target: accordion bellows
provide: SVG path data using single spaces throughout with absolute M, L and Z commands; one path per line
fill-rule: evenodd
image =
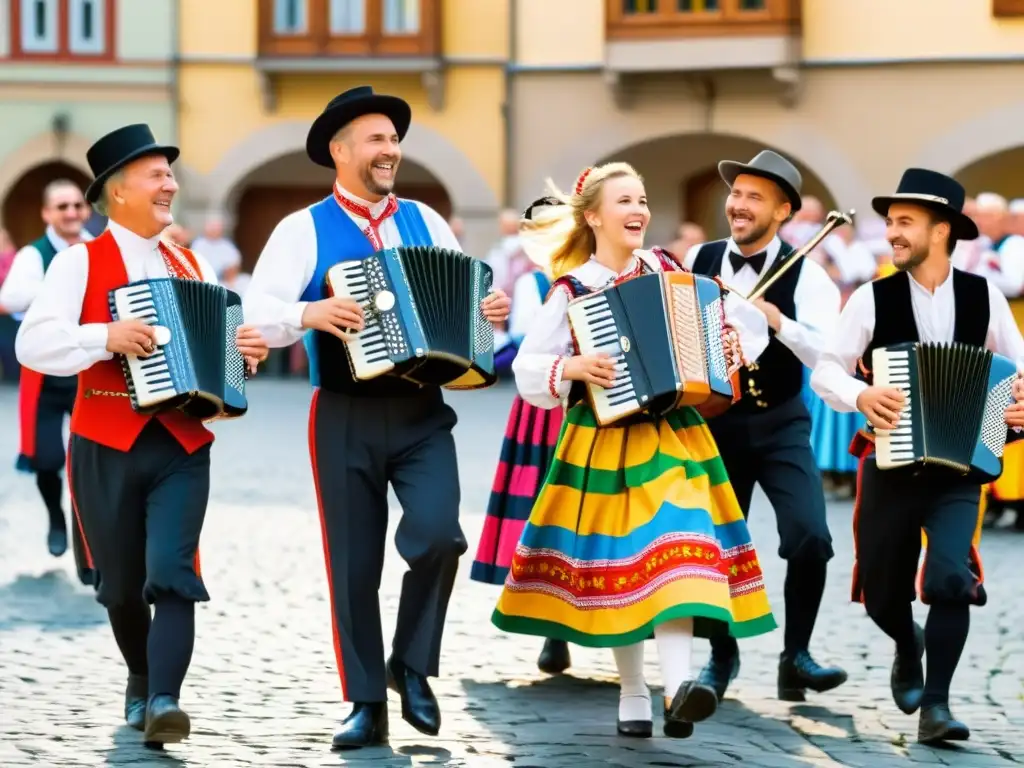
M 568 312 L 569 321 L 580 355 L 608 354 L 616 364 L 616 378 L 610 388 L 587 384 L 587 392 L 598 422 L 602 426 L 644 411 L 656 415 L 687 405 L 719 412 L 736 400 L 736 386 L 723 342 L 722 289 L 714 279 L 686 272 L 662 272 L 640 276 L 570 301 Z
M 344 345 L 354 379 L 369 380 L 384 375 L 397 376 L 422 385 L 435 385 L 450 389 L 474 389 L 488 387 L 496 382 L 494 359 L 494 329 L 481 310 L 481 303 L 491 291 L 493 272 L 488 264 L 457 251 L 433 247 L 401 247 L 381 250 L 362 260 L 341 262 L 330 269 L 326 277 L 329 294 L 358 302 L 364 309 L 364 328 Z
M 156 328 L 157 350 L 148 357 L 122 356 L 121 360 L 132 406 L 137 412 L 150 414 L 175 407 L 202 420 L 238 417 L 248 411 L 245 390 L 245 362 L 236 345 L 236 332 L 242 321 L 242 304 L 239 295 L 216 284 L 175 278 L 161 278 L 134 282 L 110 292 L 109 303 L 113 320 L 139 320 Z
M 997 479 L 1002 472 L 1002 459 L 1008 432 L 1004 412 L 1013 401 L 1012 387 L 1017 371 L 1014 362 L 983 348 L 959 343 L 923 343 L 915 342 L 874 349 L 872 355 L 873 385 L 901 389 L 906 399 L 895 429 L 875 432 L 876 463 L 879 469 L 891 469 L 918 464 L 944 466 L 983 483 Z

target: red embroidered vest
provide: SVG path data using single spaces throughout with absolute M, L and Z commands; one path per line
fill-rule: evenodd
M 157 418 L 190 455 L 215 438 L 201 421 L 174 409 L 151 417 L 133 411 L 128 395 L 127 385 L 120 361 L 116 358 L 109 361 L 100 361 L 79 374 L 77 395 L 70 426 L 71 433 L 117 450 L 128 452 L 152 417 Z M 126 285 L 129 281 L 119 248 L 109 230 L 86 244 L 88 255 L 88 277 L 79 324 L 112 322 L 108 299 L 110 291 Z M 197 276 L 201 270 L 191 252 L 179 247 L 179 251 Z M 188 277 L 183 271 L 173 277 Z

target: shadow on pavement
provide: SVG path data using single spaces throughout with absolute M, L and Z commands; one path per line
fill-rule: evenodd
M 0 586 L 0 632 L 32 626 L 47 631 L 58 631 L 102 625 L 106 623 L 106 613 L 96 601 L 94 592 L 89 588 L 73 583 L 65 572 L 53 570 L 37 575 L 19 575 L 12 581 Z

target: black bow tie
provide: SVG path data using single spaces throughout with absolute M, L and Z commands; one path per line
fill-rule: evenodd
M 744 266 L 748 266 L 753 269 L 756 274 L 760 274 L 764 266 L 768 253 L 764 251 L 749 257 L 744 257 L 740 254 L 733 252 L 729 252 L 729 258 L 733 268 L 734 274 L 738 274 Z

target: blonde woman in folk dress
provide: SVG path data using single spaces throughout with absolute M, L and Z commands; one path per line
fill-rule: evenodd
M 565 235 L 550 259 L 555 286 L 526 336 L 513 367 L 519 392 L 527 402 L 545 409 L 569 406 L 554 460 L 522 536 L 492 620 L 501 630 L 559 639 L 585 646 L 612 648 L 620 676 L 619 734 L 647 738 L 653 732 L 651 698 L 643 673 L 643 640 L 655 636 L 664 686 L 665 735 L 684 738 L 693 734 L 693 723 L 711 716 L 718 705 L 714 690 L 695 681 L 691 665 L 693 634 L 701 634 L 701 618 L 722 619 L 735 637 L 757 636 L 775 629 L 757 556 L 713 439 L 701 417 L 689 406 L 660 417 L 640 416 L 600 428 L 584 395 L 584 382 L 608 386 L 614 375 L 608 358 L 575 355 L 566 312 L 570 299 L 647 272 L 681 269 L 674 257 L 664 251 L 640 252 L 650 215 L 642 181 L 630 165 L 611 163 L 583 172 L 570 197 L 561 196 Z M 767 345 L 767 332 L 762 315 L 736 298 L 725 309 L 748 356 L 755 358 Z

